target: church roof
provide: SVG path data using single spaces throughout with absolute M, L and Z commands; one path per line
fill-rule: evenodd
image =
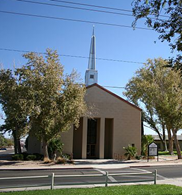
M 140 111 L 142 111 L 142 109 L 141 109 L 135 105 L 131 103 L 117 95 L 103 87 L 96 83 L 93 84 L 86 87 L 86 89 L 88 89 L 95 86 L 106 92 L 115 97 L 124 102 L 137 109 Z

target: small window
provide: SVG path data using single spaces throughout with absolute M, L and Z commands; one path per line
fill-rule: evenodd
M 93 79 L 94 79 L 94 75 L 90 75 L 90 78 Z
M 135 147 L 135 144 L 132 144 L 132 147 Z

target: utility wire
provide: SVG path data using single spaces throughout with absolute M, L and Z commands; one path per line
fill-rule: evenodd
M 112 59 L 102 58 L 95 58 L 98 60 L 110 61 L 115 62 L 131 63 L 136 64 L 144 64 L 144 62 L 129 61 L 123 60 Z M 14 49 L 4 48 L 0 48 L 0 51 L 7 51 L 12 52 L 27 53 L 31 52 L 33 51 L 23 50 Z M 89 57 L 83 56 L 71 55 L 63 54 L 59 54 L 59 56 L 69 57 L 78 58 L 82 58 L 89 59 Z M 44 52 L 36 52 L 34 53 L 43 54 L 47 54 Z
M 111 14 L 120 15 L 129 16 L 133 17 L 133 16 L 132 14 L 128 14 L 115 12 L 100 10 L 86 8 L 76 7 L 62 5 L 54 4 L 39 2 L 32 1 L 28 0 L 13 0 L 16 1 L 28 3 L 30 3 L 44 5 L 51 6 L 62 7 L 66 8 L 77 9 L 81 10 L 90 11 L 104 13 Z
M 107 9 L 119 11 L 129 12 L 132 13 L 132 11 L 130 10 L 117 8 L 104 6 L 97 5 L 91 4 L 87 4 L 75 2 L 70 1 L 56 0 L 50 0 L 48 1 L 59 2 L 69 4 L 81 5 L 82 6 L 94 7 L 98 8 Z
M 111 26 L 126 28 L 134 28 L 132 27 L 127 25 L 117 24 L 112 23 L 100 22 L 95 21 L 83 20 L 75 19 L 67 18 L 63 18 L 59 17 L 49 16 L 34 14 L 23 13 L 8 11 L 0 10 L 0 13 L 9 14 L 17 15 L 26 16 L 32 17 L 43 18 L 50 19 L 61 20 L 75 22 L 87 23 L 94 24 L 102 25 Z M 150 30 L 150 31 L 154 29 L 152 29 L 141 27 L 135 27 L 134 29 L 146 30 Z
M 86 8 L 77 7 L 69 6 L 54 4 L 47 3 L 43 2 L 45 3 L 41 2 L 37 2 L 29 0 L 13 0 L 16 1 L 27 3 L 30 3 L 42 5 L 52 6 L 61 7 L 75 9 L 88 11 L 97 12 L 109 14 L 113 14 L 117 15 L 126 16 L 135 17 L 131 14 L 129 14 L 116 12 L 101 10 L 92 9 Z M 168 16 L 159 15 L 162 17 L 166 17 Z M 132 11 L 131 10 L 127 10 L 130 11 L 132 14 Z M 150 18 L 153 19 L 155 18 Z M 126 11 L 125 9 L 124 11 Z
M 113 88 L 126 89 L 126 87 L 114 86 L 102 86 L 108 88 Z
M 70 1 L 58 0 L 50 0 L 48 1 L 58 2 L 70 4 L 80 5 L 85 6 L 94 7 L 98 8 L 107 9 L 119 11 L 121 11 L 133 13 L 133 11 L 132 10 L 124 9 L 117 8 L 105 6 L 103 6 L 92 4 L 86 4 L 75 2 Z M 169 16 L 163 15 L 159 15 L 162 17 L 167 17 Z

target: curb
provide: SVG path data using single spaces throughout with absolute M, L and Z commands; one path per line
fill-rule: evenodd
M 92 167 L 84 167 L 80 168 L 72 167 L 69 168 L 67 167 L 63 168 L 22 168 L 18 169 L 20 168 L 14 169 L 16 168 L 8 168 L 2 169 L 4 168 L 1 169 L 0 167 L 0 171 L 25 171 L 40 170 L 70 170 L 68 169 L 72 170 L 75 169 L 73 170 L 78 169 L 78 170 L 83 169 L 95 169 Z

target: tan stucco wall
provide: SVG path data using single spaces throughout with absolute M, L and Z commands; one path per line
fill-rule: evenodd
M 101 127 L 100 148 L 101 148 L 99 156 L 100 158 L 104 158 L 104 139 L 105 119 L 113 119 L 113 135 L 112 158 L 114 158 L 115 154 L 124 156 L 124 151 L 123 147 L 127 147 L 129 143 L 130 144 L 135 144 L 138 150 L 139 155 L 141 151 L 141 110 L 140 110 L 133 106 L 107 92 L 96 85 L 91 87 L 87 88 L 87 92 L 85 97 L 85 101 L 86 101 L 88 105 L 92 107 L 93 118 L 101 118 Z M 63 133 L 61 139 L 64 144 L 64 152 L 72 154 L 73 150 L 73 128 L 70 131 Z M 86 147 L 85 146 L 83 151 L 82 149 L 82 156 L 85 158 Z M 84 140 L 86 145 L 86 137 L 81 139 Z M 85 127 L 82 131 L 88 131 Z M 85 132 L 85 137 L 87 134 Z
M 72 126 L 69 131 L 63 132 L 61 134 L 61 141 L 64 145 L 63 148 L 63 152 L 67 154 L 72 154 L 73 152 L 73 126 Z
M 113 123 L 113 156 L 114 158 L 114 153 L 122 155 L 124 154 L 123 146 L 124 147 L 128 146 L 128 144 L 135 144 L 138 150 L 139 155 L 141 151 L 141 111 L 138 109 L 112 95 L 96 86 L 93 86 L 87 89 L 87 93 L 85 99 L 88 104 L 91 105 L 96 108 L 96 112 L 94 113 L 94 117 L 103 118 L 112 118 L 114 119 Z

